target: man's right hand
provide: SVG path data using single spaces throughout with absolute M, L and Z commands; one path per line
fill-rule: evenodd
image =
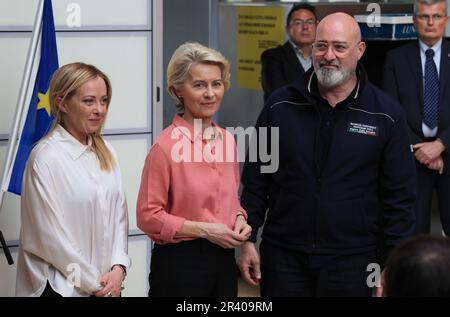
M 241 247 L 239 262 L 239 267 L 242 276 L 245 281 L 249 284 L 254 286 L 258 286 L 261 278 L 260 265 L 260 260 L 259 255 L 253 242 L 247 241 Z

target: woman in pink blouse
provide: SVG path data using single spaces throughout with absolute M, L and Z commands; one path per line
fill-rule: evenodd
M 246 213 L 240 205 L 238 194 L 239 182 L 239 166 L 236 146 L 232 135 L 212 121 L 213 115 L 218 111 L 225 89 L 229 87 L 230 67 L 229 63 L 219 52 L 196 43 L 185 43 L 175 51 L 169 63 L 167 73 L 167 85 L 170 95 L 176 99 L 179 112 L 169 127 L 164 130 L 155 142 L 146 158 L 137 205 L 137 225 L 156 243 L 152 253 L 149 296 L 237 296 L 237 273 L 233 249 L 248 239 L 252 228 L 246 223 Z

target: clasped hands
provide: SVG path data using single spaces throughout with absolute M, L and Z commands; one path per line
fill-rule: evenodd
M 441 141 L 437 140 L 436 141 L 419 143 L 413 145 L 414 153 L 415 158 L 422 164 L 426 165 L 429 169 L 433 170 L 438 171 L 439 175 L 443 173 L 444 165 L 443 159 L 442 159 L 441 155 L 445 148 Z
M 114 265 L 111 271 L 108 272 L 103 275 L 100 280 L 100 285 L 104 288 L 94 293 L 94 297 L 119 297 L 121 292 L 123 288 L 122 284 L 125 277 L 124 271 L 118 265 Z
M 234 248 L 238 246 L 243 244 L 250 237 L 251 231 L 251 226 L 248 225 L 244 217 L 238 216 L 236 219 L 233 231 L 226 224 L 212 223 L 206 224 L 206 234 L 205 238 L 211 242 L 216 244 L 224 248 Z

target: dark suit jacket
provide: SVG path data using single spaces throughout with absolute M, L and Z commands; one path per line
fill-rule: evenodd
M 420 54 L 420 49 L 418 40 L 390 51 L 386 55 L 383 78 L 383 89 L 401 103 L 406 111 L 409 128 L 411 144 L 414 144 L 430 140 L 424 137 L 422 129 L 423 115 L 423 78 Z M 450 175 L 450 161 L 448 153 L 448 149 L 450 149 L 450 82 L 449 78 L 450 74 L 450 44 L 447 40 L 443 39 L 441 51 L 441 57 L 439 73 L 440 90 L 439 107 L 438 132 L 436 137 L 441 139 L 445 145 L 446 149 L 442 155 L 444 162 L 444 173 Z
M 266 101 L 271 93 L 278 88 L 286 85 L 297 79 L 305 72 L 290 42 L 286 41 L 282 46 L 271 48 L 263 52 L 261 56 L 261 79 L 264 92 L 264 100 Z

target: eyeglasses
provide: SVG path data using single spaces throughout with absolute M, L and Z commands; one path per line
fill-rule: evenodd
M 349 45 L 345 43 L 341 43 L 337 42 L 338 43 L 332 43 L 331 46 L 333 53 L 338 56 L 342 56 L 346 54 L 350 49 L 357 46 L 360 42 L 358 42 L 353 46 L 349 46 Z M 326 42 L 317 42 L 312 44 L 313 50 L 314 50 L 316 55 L 324 55 L 329 50 L 330 44 Z
M 302 27 L 306 24 L 309 28 L 310 27 L 316 24 L 316 20 L 312 19 L 304 20 L 299 19 L 295 19 L 290 22 L 290 25 L 296 27 Z
M 445 14 L 434 14 L 430 16 L 431 15 L 423 14 L 416 14 L 415 16 L 418 20 L 423 21 L 428 21 L 431 19 L 438 22 L 444 19 L 444 18 L 448 16 Z

